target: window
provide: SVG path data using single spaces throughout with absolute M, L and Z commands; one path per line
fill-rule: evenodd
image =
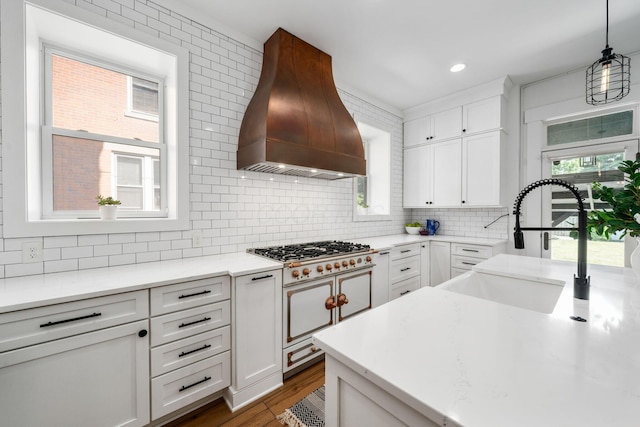
M 625 135 L 631 135 L 633 132 L 633 110 L 593 117 L 550 125 L 547 128 L 547 144 L 548 146 L 595 140 Z
M 363 177 L 356 177 L 354 185 L 355 201 L 354 220 L 377 220 L 383 217 L 390 217 L 390 158 L 391 134 L 388 132 L 363 122 L 358 122 L 358 128 L 362 136 L 367 166 L 367 175 Z
M 3 180 L 13 184 L 5 187 L 4 237 L 38 236 L 111 232 L 179 230 L 188 228 L 188 52 L 180 47 L 56 0 L 35 0 L 25 3 L 21 0 L 3 0 L 1 19 L 2 104 L 15 107 L 3 110 Z M 99 194 L 120 199 L 122 203 L 117 223 L 100 221 L 95 197 Z M 24 34 L 24 37 L 7 37 L 6 34 Z

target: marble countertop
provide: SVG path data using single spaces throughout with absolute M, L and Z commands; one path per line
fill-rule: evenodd
M 281 263 L 243 252 L 227 254 L 111 267 L 0 279 L 0 313 L 37 307 L 50 304 L 54 304 L 165 285 L 185 281 L 221 275 L 229 275 L 234 276 L 254 273 L 283 267 Z M 377 249 L 387 249 L 396 245 L 438 239 L 447 239 L 446 236 L 427 236 L 400 234 L 357 240 Z M 489 245 L 491 241 L 487 239 L 459 238 L 450 237 L 448 241 L 462 241 L 467 243 L 482 242 Z
M 438 241 L 456 243 L 474 244 L 494 246 L 507 244 L 507 240 L 494 239 L 488 238 L 464 237 L 440 235 L 427 236 L 404 234 L 399 234 L 395 235 L 389 235 L 353 240 L 357 243 L 367 244 L 376 249 L 381 250 L 390 249 L 395 246 L 414 243 L 420 243 L 428 241 Z
M 180 282 L 222 275 L 235 276 L 282 268 L 282 263 L 242 252 L 220 255 L 111 267 L 20 277 L 0 280 L 0 313 L 18 310 L 123 292 L 131 291 Z
M 437 413 L 463 426 L 637 426 L 640 403 L 640 358 L 636 352 L 640 342 L 640 285 L 631 269 L 588 265 L 588 273 L 591 277 L 591 296 L 589 301 L 573 299 L 573 275 L 577 266 L 573 263 L 502 254 L 474 266 L 476 271 L 522 278 L 565 280 L 565 286 L 553 312 L 545 314 L 496 303 L 436 288 L 424 288 L 316 334 L 313 340 L 327 353 L 425 415 Z M 570 320 L 572 314 L 588 319 L 586 323 Z

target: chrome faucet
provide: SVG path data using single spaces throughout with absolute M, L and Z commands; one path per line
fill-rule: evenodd
M 590 278 L 587 274 L 587 214 L 583 204 L 583 199 L 580 195 L 578 189 L 570 183 L 566 181 L 558 179 L 543 179 L 530 184 L 520 192 L 515 202 L 514 207 L 515 222 L 514 241 L 516 249 L 524 249 L 524 237 L 522 231 L 576 230 L 576 228 L 562 227 L 557 228 L 549 227 L 521 227 L 519 220 L 521 203 L 528 193 L 537 188 L 548 185 L 558 185 L 566 188 L 574 195 L 578 203 L 578 250 L 577 275 L 574 275 L 574 298 L 585 300 L 589 299 Z

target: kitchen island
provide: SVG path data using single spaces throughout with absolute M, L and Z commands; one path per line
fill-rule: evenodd
M 640 403 L 640 358 L 637 354 L 640 337 L 640 285 L 631 269 L 589 265 L 588 273 L 591 277 L 591 297 L 589 301 L 573 299 L 574 263 L 501 254 L 475 266 L 474 271 L 531 280 L 561 280 L 566 283 L 551 314 L 545 314 L 435 288 L 424 288 L 314 335 L 314 342 L 326 352 L 326 426 L 370 425 L 477 426 L 637 426 Z M 572 320 L 571 315 L 588 320 L 583 322 Z

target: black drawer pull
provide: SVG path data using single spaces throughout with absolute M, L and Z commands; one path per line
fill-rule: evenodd
M 407 271 L 411 269 L 410 267 L 407 267 L 400 270 L 402 272 Z
M 252 281 L 254 281 L 260 280 L 273 277 L 273 275 L 269 274 L 267 275 L 258 277 L 254 277 L 253 276 Z
M 192 325 L 203 322 L 205 322 L 212 319 L 209 317 L 205 317 L 205 318 L 195 321 L 187 323 L 183 323 L 178 326 L 180 328 L 186 327 Z
M 474 252 L 476 253 L 480 251 L 477 250 L 462 248 L 462 251 L 470 252 Z
M 209 377 L 205 376 L 204 379 L 187 386 L 183 386 L 179 389 L 179 393 L 180 392 L 184 391 L 190 388 L 205 382 L 211 380 L 211 377 Z
M 91 313 L 93 314 L 78 317 L 54 322 L 51 321 L 47 323 L 43 324 L 40 325 L 41 328 L 46 327 L 52 326 L 65 323 L 81 320 L 101 316 L 101 313 Z
M 466 265 L 470 265 L 472 266 L 476 265 L 476 263 L 464 262 L 463 260 L 462 264 Z
M 179 357 L 183 357 L 190 354 L 200 351 L 204 350 L 211 347 L 211 345 L 207 344 L 205 344 L 205 345 L 199 348 L 189 351 L 185 352 L 181 352 L 178 356 Z
M 401 296 L 405 295 L 411 292 L 410 290 L 407 290 L 402 292 L 401 291 L 400 296 Z
M 191 294 L 181 295 L 177 298 L 180 299 L 187 298 L 195 296 L 202 295 L 206 294 L 211 293 L 211 290 L 204 290 L 204 291 Z
M 380 252 L 379 255 L 387 255 L 391 252 Z
M 402 250 L 401 253 L 405 253 L 410 252 L 412 251 L 409 249 L 405 250 Z

